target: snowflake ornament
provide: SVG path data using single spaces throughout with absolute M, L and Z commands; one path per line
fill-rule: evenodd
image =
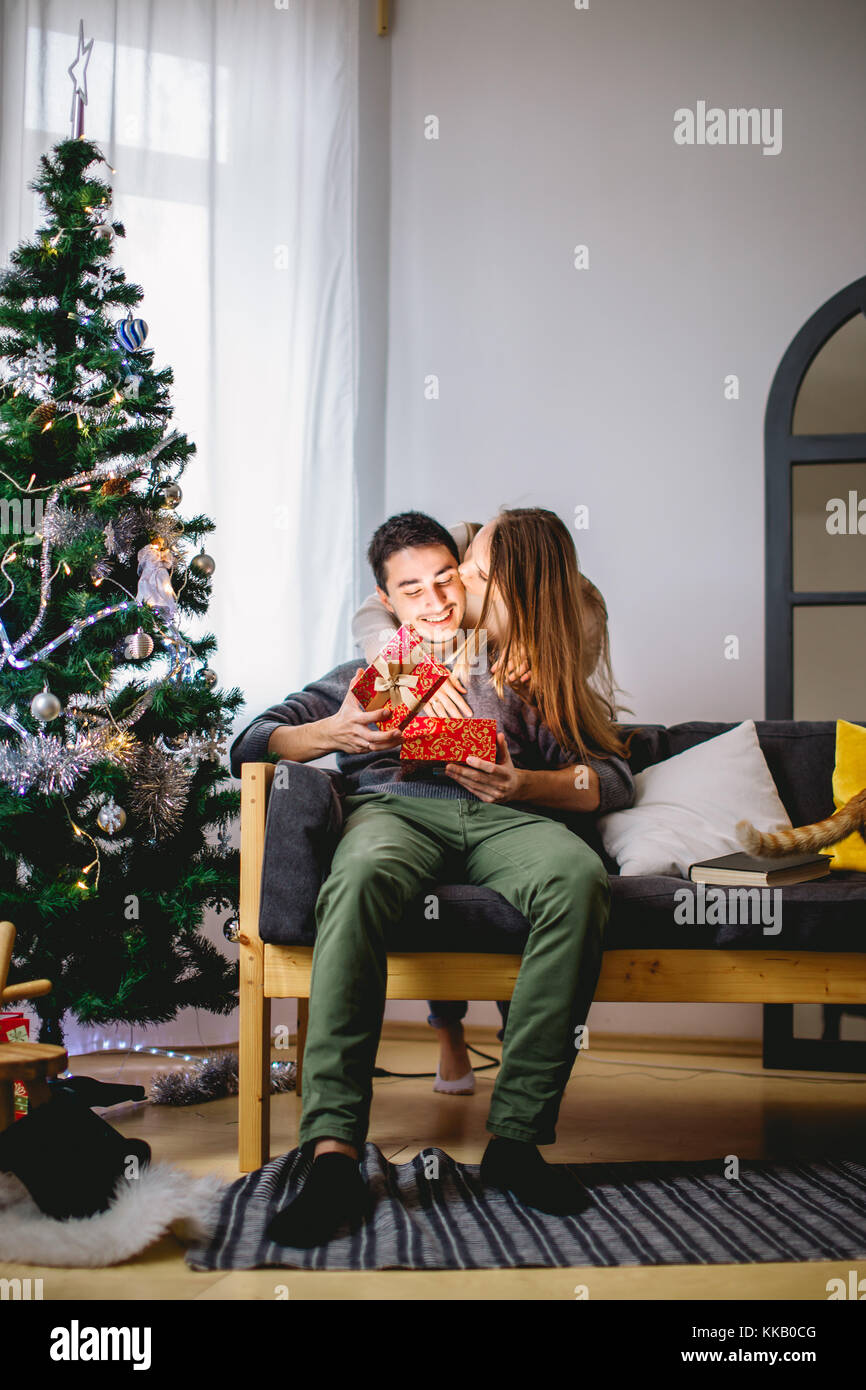
M 36 348 L 29 351 L 20 358 L 12 370 L 11 379 L 20 382 L 23 388 L 31 391 L 42 384 L 40 378 L 51 374 L 56 363 L 56 348 L 46 347 L 39 338 Z
M 45 347 L 41 339 L 37 339 L 37 345 L 29 356 L 33 365 L 33 371 L 39 375 L 49 375 L 53 370 L 56 364 L 56 348 L 52 347 Z
M 95 275 L 93 286 L 98 300 L 102 301 L 106 293 L 113 287 L 113 278 L 111 272 L 104 266 L 100 266 Z

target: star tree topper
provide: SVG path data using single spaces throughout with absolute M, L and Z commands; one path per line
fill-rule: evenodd
M 68 72 L 73 84 L 73 91 L 71 111 L 71 138 L 83 138 L 84 120 L 84 107 L 87 103 L 87 90 L 86 73 L 94 41 L 92 38 L 85 46 L 83 20 L 79 24 L 78 51 L 75 59 L 69 67 Z M 78 70 L 83 61 L 83 66 Z

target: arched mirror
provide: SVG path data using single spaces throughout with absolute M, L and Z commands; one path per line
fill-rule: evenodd
M 791 342 L 778 368 L 769 394 L 765 423 L 766 514 L 766 718 L 862 721 L 866 709 L 866 276 L 833 296 L 811 317 Z

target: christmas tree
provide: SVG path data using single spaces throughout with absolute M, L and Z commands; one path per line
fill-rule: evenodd
M 169 429 L 171 369 L 155 370 L 144 321 L 133 314 L 144 294 L 113 261 L 115 239 L 126 235 L 111 209 L 110 167 L 98 147 L 79 134 L 42 157 L 34 188 L 43 198 L 45 225 L 13 251 L 0 280 L 0 915 L 18 928 L 11 979 L 49 977 L 53 993 L 36 1001 L 41 1041 L 61 1041 L 61 1020 L 66 1009 L 86 1024 L 167 1022 L 185 1005 L 228 1014 L 236 1005 L 236 968 L 200 932 L 205 907 L 236 909 L 239 861 L 227 841 L 239 801 L 221 757 L 242 692 L 220 690 L 210 663 L 216 644 L 212 634 L 192 642 L 180 627 L 185 616 L 207 612 L 214 563 L 201 544 L 215 526 L 205 515 L 181 520 L 179 479 L 196 448 L 183 434 Z

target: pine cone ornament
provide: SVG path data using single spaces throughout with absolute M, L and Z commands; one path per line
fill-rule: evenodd
M 43 426 L 53 420 L 56 414 L 56 406 L 54 401 L 45 401 L 33 409 L 28 416 L 28 420 L 33 423 Z
M 129 480 L 125 478 L 109 478 L 102 484 L 101 491 L 102 495 L 106 496 L 113 495 L 124 495 L 129 493 L 131 486 Z

